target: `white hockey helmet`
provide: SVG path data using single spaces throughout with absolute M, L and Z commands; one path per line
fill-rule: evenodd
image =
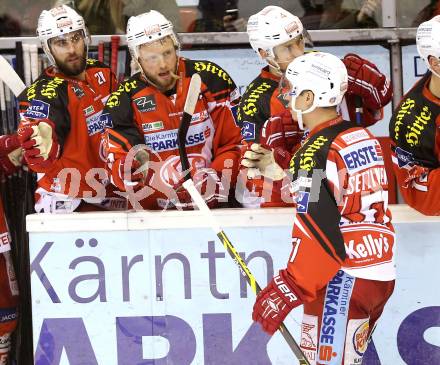
M 179 48 L 179 43 L 173 29 L 173 24 L 164 16 L 160 12 L 153 10 L 136 16 L 130 17 L 127 24 L 127 44 L 133 58 L 137 61 L 139 55 L 138 50 L 140 45 L 153 42 L 169 36 L 171 37 L 176 47 Z
M 43 10 L 38 19 L 37 35 L 47 56 L 52 64 L 56 64 L 50 49 L 48 41 L 53 38 L 65 35 L 78 30 L 82 30 L 84 33 L 84 39 L 87 48 L 90 43 L 90 38 L 83 17 L 74 10 L 66 5 L 60 5 L 62 6 L 55 7 L 49 10 Z
M 303 129 L 302 120 L 302 114 L 311 112 L 318 107 L 325 107 L 336 106 L 340 104 L 348 87 L 348 79 L 347 70 L 343 62 L 337 57 L 331 54 L 323 52 L 311 52 L 296 58 L 291 62 L 287 68 L 285 76 L 290 83 L 291 107 L 298 117 L 298 122 L 301 129 Z M 313 104 L 308 109 L 303 111 L 295 108 L 296 99 L 304 90 L 309 90 L 313 92 L 314 96 Z
M 428 60 L 429 56 L 433 56 L 440 59 L 440 15 L 438 15 L 428 21 L 422 23 L 418 26 L 416 37 L 417 49 L 420 56 L 425 62 L 428 68 L 433 71 L 430 66 Z M 440 75 L 435 74 L 439 77 Z
M 249 41 L 253 49 L 259 54 L 259 50 L 261 49 L 267 53 L 269 58 L 276 58 L 273 49 L 278 46 L 303 34 L 304 28 L 299 18 L 280 7 L 276 6 L 267 6 L 256 14 L 250 16 L 247 25 L 247 33 L 249 37 Z

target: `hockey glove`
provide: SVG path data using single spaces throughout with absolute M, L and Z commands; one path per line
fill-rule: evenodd
M 348 88 L 347 93 L 356 95 L 361 97 L 363 102 L 363 107 L 369 109 L 376 110 L 381 108 L 388 104 L 392 96 L 392 89 L 389 81 L 384 74 L 381 73 L 375 65 L 367 60 L 362 58 L 355 54 L 349 53 L 342 60 L 347 68 L 348 76 Z
M 277 149 L 269 149 L 265 148 L 260 144 L 253 143 L 245 152 L 241 161 L 241 166 L 248 168 L 247 177 L 251 179 L 255 178 L 261 175 L 276 181 L 281 180 L 286 176 L 286 174 L 282 167 L 275 161 L 275 155 L 279 156 L 280 153 L 285 153 L 285 151 L 279 148 Z
M 404 181 L 403 185 L 402 186 L 403 188 L 407 188 L 412 185 L 411 184 L 417 180 L 423 180 L 427 181 L 427 176 L 429 173 L 429 169 L 425 167 L 423 167 L 419 165 L 414 165 L 409 169 L 407 170 L 408 174 Z
M 271 335 L 275 333 L 290 311 L 303 303 L 299 295 L 298 296 L 299 291 L 293 281 L 293 280 L 287 270 L 280 270 L 279 275 L 274 277 L 271 281 L 257 296 L 256 301 L 253 307 L 252 319 L 255 321 L 260 323 L 264 331 Z
M 301 145 L 301 141 L 304 135 L 304 131 L 300 130 L 297 122 L 293 120 L 292 116 L 289 110 L 286 111 L 278 115 L 272 117 L 264 123 L 263 127 L 260 134 L 260 142 L 264 148 L 273 148 L 276 161 L 282 168 L 288 168 L 290 161 L 291 154 L 297 150 Z
M 112 170 L 117 175 L 114 181 L 115 185 L 121 189 L 126 191 L 129 186 L 132 190 L 136 191 L 144 187 L 147 181 L 147 177 L 149 170 L 148 166 L 149 164 L 149 153 L 145 150 L 139 150 L 131 161 L 126 155 L 119 159 L 117 159 L 113 165 Z
M 224 193 L 224 188 L 220 178 L 216 170 L 210 168 L 198 169 L 192 178 L 195 186 L 210 209 L 217 207 L 220 202 L 227 202 L 227 197 Z M 181 209 L 194 209 L 195 206 L 189 193 L 182 185 L 183 180 L 174 186 L 174 190 L 177 196 L 178 201 L 171 199 L 174 206 Z
M 7 135 L 0 136 L 0 167 L 6 175 L 10 175 L 17 171 L 19 166 L 21 166 L 23 153 L 17 134 Z
M 24 151 L 24 158 L 30 166 L 34 165 L 38 165 L 42 167 L 46 167 L 48 166 L 59 157 L 60 151 L 60 146 L 55 135 L 54 130 L 55 128 L 52 122 L 48 121 L 34 121 L 22 120 L 17 131 L 18 138 Z

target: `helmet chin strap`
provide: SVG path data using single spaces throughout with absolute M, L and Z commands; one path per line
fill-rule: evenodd
M 268 57 L 267 56 L 266 61 L 271 69 L 275 72 L 276 75 L 281 77 L 283 74 L 283 72 L 281 70 L 281 68 L 278 62 L 277 63 L 273 57 Z
M 296 113 L 297 117 L 297 120 L 299 128 L 304 131 L 306 129 L 304 125 L 303 118 L 303 114 L 306 114 L 311 112 L 316 109 L 316 106 L 314 102 L 313 103 L 309 108 L 303 111 L 295 107 L 296 99 L 298 97 L 294 96 L 296 97 L 292 97 L 291 106 L 292 110 Z
M 293 61 L 292 60 L 288 61 L 275 61 L 274 57 L 268 57 L 267 56 L 266 61 L 271 69 L 279 76 L 283 76 L 284 74 L 284 73 L 281 69 L 280 64 L 288 64 Z

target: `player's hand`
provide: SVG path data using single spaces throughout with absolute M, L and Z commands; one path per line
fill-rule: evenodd
M 23 151 L 21 147 L 20 143 L 16 134 L 6 135 L 0 136 L 0 167 L 6 175 L 10 175 L 14 173 L 22 163 Z
M 220 178 L 216 170 L 208 168 L 196 170 L 192 178 L 192 179 L 196 188 L 199 192 L 210 209 L 217 207 L 219 202 L 226 202 L 228 197 L 224 195 L 224 188 Z M 189 193 L 183 186 L 183 180 L 174 186 L 174 190 L 177 196 L 178 201 L 172 201 L 175 207 L 186 210 L 187 209 L 193 209 L 196 207 Z
M 130 159 L 127 154 L 121 158 L 116 160 L 113 167 L 113 171 L 117 171 L 117 175 L 116 184 L 120 189 L 126 190 L 129 188 L 136 191 L 144 187 L 147 181 L 147 177 L 149 172 L 149 153 L 145 150 L 138 150 L 135 155 L 134 158 Z
M 54 130 L 55 129 L 53 123 L 48 120 L 42 121 L 30 121 L 25 119 L 21 121 L 17 133 L 21 146 L 24 150 L 24 158 L 30 166 L 35 165 L 46 166 L 50 164 L 59 157 L 60 151 L 60 146 L 57 140 Z
M 367 60 L 355 54 L 349 53 L 342 60 L 347 68 L 348 76 L 348 88 L 347 93 L 357 95 L 361 97 L 363 102 L 363 107 L 375 110 L 380 109 L 390 102 L 392 95 L 392 88 L 390 82 L 385 75 L 381 73 L 375 65 Z
M 248 169 L 247 174 L 248 178 L 252 179 L 262 175 L 276 181 L 281 180 L 286 176 L 286 174 L 282 167 L 275 161 L 275 152 L 279 153 L 284 151 L 264 148 L 261 144 L 254 143 L 246 149 L 240 162 L 240 165 Z
M 253 307 L 252 319 L 255 321 L 260 323 L 264 331 L 271 335 L 275 333 L 281 324 L 292 309 L 302 304 L 302 300 L 298 294 L 299 291 L 294 283 L 287 270 L 280 270 L 279 275 L 275 276 L 271 281 L 257 296 L 256 301 Z
M 267 149 L 272 149 L 274 154 L 274 158 L 277 164 L 281 166 L 281 168 L 286 169 L 288 168 L 293 152 L 300 147 L 304 132 L 300 130 L 297 122 L 293 120 L 290 111 L 287 110 L 280 114 L 272 117 L 264 123 L 263 127 L 260 134 L 260 142 L 263 147 Z

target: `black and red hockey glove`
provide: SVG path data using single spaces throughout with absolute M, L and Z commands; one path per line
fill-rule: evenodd
M 363 107 L 368 109 L 377 110 L 389 103 L 392 97 L 392 89 L 391 84 L 387 77 L 379 71 L 376 65 L 363 58 L 355 54 L 349 53 L 342 60 L 347 69 L 348 75 L 348 87 L 347 94 L 352 94 L 362 97 Z
M 16 134 L 6 135 L 0 136 L 0 168 L 6 175 L 10 175 L 17 171 L 21 164 L 23 155 L 22 150 L 20 143 Z
M 217 207 L 220 202 L 227 202 L 227 195 L 224 190 L 219 174 L 216 170 L 209 168 L 204 168 L 196 171 L 192 178 L 195 186 L 210 209 Z M 184 181 L 182 181 L 174 185 L 174 190 L 177 196 L 177 200 L 172 200 L 173 205 L 178 209 L 189 210 L 194 209 L 195 206 L 189 193 L 182 185 Z
M 287 270 L 280 270 L 279 275 L 275 276 L 267 286 L 258 294 L 253 308 L 252 319 L 255 321 L 260 323 L 264 331 L 271 335 L 275 333 L 290 311 L 303 303 L 299 294 L 300 292 Z

